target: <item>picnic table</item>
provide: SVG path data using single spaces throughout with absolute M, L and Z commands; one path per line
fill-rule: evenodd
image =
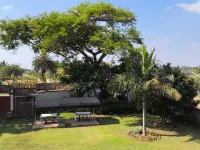
M 41 122 L 45 121 L 45 124 L 47 119 L 52 119 L 53 124 L 54 123 L 54 119 L 58 120 L 58 114 L 56 113 L 53 113 L 49 114 L 41 114 L 40 116 L 40 120 Z
M 88 117 L 88 115 L 92 115 L 92 113 L 90 112 L 75 112 L 75 122 L 78 115 L 79 120 L 80 122 L 80 118 L 83 117 Z

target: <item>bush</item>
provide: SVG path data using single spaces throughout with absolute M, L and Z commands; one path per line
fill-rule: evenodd
M 133 133 L 136 134 L 142 134 L 142 126 L 137 126 L 133 128 Z
M 195 110 L 189 113 L 183 113 L 185 112 L 180 113 L 173 118 L 175 120 L 182 123 L 185 123 L 189 125 L 200 126 L 200 110 L 198 109 L 193 109 Z
M 102 100 L 101 103 L 103 105 L 107 105 L 120 104 L 125 104 L 123 103 L 122 103 L 116 99 L 109 99 L 105 100 Z
M 102 90 L 101 92 L 100 90 L 98 97 L 99 95 L 99 100 L 104 100 L 109 99 L 110 95 L 108 91 L 104 90 Z
M 136 111 L 132 105 L 128 104 L 110 104 L 108 105 L 103 105 L 102 108 L 102 113 L 107 114 L 111 114 L 109 113 L 116 114 L 122 114 L 135 113 Z

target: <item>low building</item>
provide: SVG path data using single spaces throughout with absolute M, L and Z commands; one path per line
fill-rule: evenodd
M 51 91 L 37 92 L 37 94 L 35 98 L 36 100 L 36 108 L 72 108 L 90 108 L 99 107 L 100 105 L 100 103 L 97 97 L 71 97 L 71 91 L 70 91 L 64 90 L 66 91 Z
M 34 114 L 35 106 L 35 101 L 36 89 L 34 88 L 17 88 L 13 89 L 13 113 L 15 117 L 22 117 L 24 118 L 29 117 L 33 117 L 35 113 Z
M 10 86 L 2 86 L 1 84 L 0 89 L 0 113 L 4 114 L 5 113 L 9 112 L 13 110 L 13 100 L 11 95 L 10 97 L 10 93 L 11 89 Z

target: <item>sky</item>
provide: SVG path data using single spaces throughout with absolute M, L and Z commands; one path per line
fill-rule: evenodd
M 174 65 L 185 66 L 200 66 L 200 28 L 199 30 L 200 22 L 200 0 L 102 0 L 102 1 L 111 3 L 118 7 L 130 10 L 135 14 L 137 18 L 137 22 L 136 27 L 141 33 L 144 39 L 144 44 L 147 45 L 149 51 L 155 47 L 157 60 L 163 63 L 167 63 L 169 62 Z M 27 15 L 35 16 L 39 14 L 44 12 L 57 11 L 65 11 L 69 8 L 77 5 L 84 0 L 0 0 L 0 19 L 4 18 L 17 19 L 23 17 Z M 34 54 L 30 47 L 22 46 L 15 52 L 10 51 L 6 51 L 0 48 L 0 61 L 5 60 L 10 63 L 20 64 L 23 68 L 24 67 L 28 69 L 32 68 L 32 62 Z M 88 0 L 94 2 L 96 0 Z M 55 55 L 53 59 L 56 59 Z

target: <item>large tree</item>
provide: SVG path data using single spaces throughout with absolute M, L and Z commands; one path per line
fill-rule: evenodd
M 71 62 L 74 57 L 80 56 L 91 61 L 94 66 L 98 66 L 106 56 L 106 55 L 111 54 L 111 55 L 124 50 L 128 50 L 132 48 L 134 43 L 142 44 L 142 40 L 140 34 L 135 27 L 136 19 L 135 15 L 130 11 L 120 8 L 115 7 L 111 4 L 100 2 L 94 3 L 84 2 L 75 7 L 70 8 L 65 12 L 56 12 L 44 13 L 37 16 L 33 17 L 28 16 L 24 18 L 13 20 L 1 20 L 0 27 L 1 30 L 0 37 L 1 38 L 0 45 L 4 48 L 8 50 L 12 50 L 17 48 L 23 44 L 31 46 L 34 51 L 37 52 L 43 49 L 61 56 L 67 61 Z

